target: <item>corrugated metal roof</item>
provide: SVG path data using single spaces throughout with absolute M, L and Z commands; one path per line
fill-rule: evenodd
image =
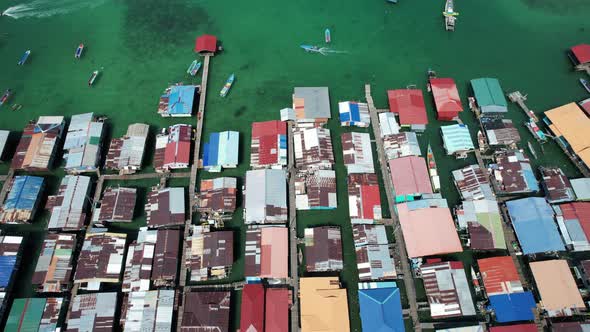
M 331 209 L 335 209 L 337 205 L 336 174 L 334 170 L 317 170 L 307 174 L 298 174 L 296 180 L 296 205 L 297 210 Z
M 100 154 L 100 148 L 103 132 L 104 123 L 95 121 L 93 113 L 86 113 L 84 114 L 74 115 L 71 120 L 63 147 L 65 151 L 64 157 L 66 161 L 65 171 L 78 172 L 87 172 L 96 170 L 99 166 Z
M 589 201 L 590 199 L 590 178 L 577 178 L 579 179 L 574 179 L 570 180 L 570 182 L 574 191 L 576 197 L 578 201 Z
M 155 287 L 174 287 L 176 284 L 177 274 L 179 263 L 179 247 L 181 239 L 181 231 L 178 229 L 159 229 L 157 232 L 157 238 L 155 248 L 151 278 L 152 282 Z
M 266 292 L 265 319 L 265 331 L 282 332 L 289 332 L 289 305 L 291 301 L 289 291 L 287 288 L 268 288 Z
M 264 320 L 265 298 L 265 291 L 262 284 L 246 284 L 242 291 L 240 327 L 240 331 L 259 332 L 264 332 Z
M 66 290 L 69 285 L 73 268 L 72 264 L 73 257 L 73 253 L 77 245 L 76 234 L 48 234 L 43 243 L 41 248 L 41 252 L 32 278 L 32 284 L 37 286 L 37 290 L 41 292 L 60 292 Z
M 416 133 L 412 132 L 400 132 L 402 133 L 388 135 L 383 137 L 383 144 L 388 161 L 389 160 L 409 156 L 420 156 L 422 155 Z M 390 113 L 380 113 L 383 114 L 392 114 Z
M 82 228 L 86 219 L 86 215 L 88 207 L 91 177 L 81 176 L 66 175 L 61 182 L 57 195 L 49 196 L 47 204 L 45 208 L 51 211 L 51 216 L 48 225 L 48 229 L 74 230 L 78 230 Z
M 551 328 L 552 332 L 586 332 L 590 330 L 590 324 L 582 322 L 551 322 Z M 535 329 L 523 330 L 523 332 L 532 332 L 537 331 L 535 326 L 532 324 Z M 519 332 L 521 330 L 511 330 L 515 332 Z M 501 332 L 507 332 L 506 330 Z
M 349 132 L 341 134 L 342 146 L 344 159 L 344 163 L 347 168 L 348 174 L 361 173 L 374 173 L 374 165 L 370 135 L 367 133 Z
M 496 321 L 500 323 L 504 323 L 522 321 L 530 321 L 535 319 L 534 311 L 536 310 L 536 303 L 533 294 L 530 292 L 523 292 L 519 293 L 506 294 L 490 296 L 490 307 L 494 312 Z
M 463 201 L 461 207 L 456 210 L 457 220 L 460 228 L 467 228 L 470 236 L 472 250 L 487 250 L 506 249 L 506 244 L 502 224 L 502 220 L 497 201 L 493 200 L 478 200 L 476 201 Z
M 120 282 L 120 276 L 123 265 L 123 259 L 125 252 L 126 234 L 118 233 L 99 232 L 95 233 L 87 233 L 79 256 L 74 282 L 81 284 L 81 289 L 97 290 L 101 282 L 114 283 Z
M 201 180 L 198 196 L 198 211 L 207 215 L 208 220 L 216 220 L 219 215 L 230 215 L 236 210 L 237 188 L 237 179 L 230 177 L 221 177 L 221 178 Z
M 56 117 L 40 117 L 37 122 L 31 122 L 25 127 L 14 156 L 12 160 L 11 166 L 16 169 L 33 170 L 39 170 L 44 171 L 48 170 L 57 151 L 57 143 L 61 138 L 65 124 L 62 116 Z
M 590 62 L 590 45 L 586 44 L 581 44 L 571 47 L 571 51 L 579 64 L 582 64 Z
M 509 201 L 506 204 L 512 223 L 523 251 L 526 254 L 531 254 L 555 251 L 562 251 L 565 249 L 561 238 L 554 220 L 554 212 L 544 198 L 536 197 L 532 197 Z
M 479 120 L 485 132 L 488 142 L 490 146 L 510 145 L 518 143 L 521 139 L 520 135 L 518 131 L 514 126 L 512 120 L 508 119 L 504 119 L 496 117 L 480 117 Z
M 448 155 L 451 155 L 456 153 L 460 153 L 475 149 L 473 142 L 471 138 L 469 130 L 467 125 L 461 124 L 453 124 L 455 125 L 442 126 L 440 127 L 442 134 L 444 145 Z
M 22 332 L 30 332 L 34 331 L 45 332 L 56 331 L 63 298 L 22 298 L 13 300 L 12 307 L 5 328 L 6 331 Z
M 346 332 L 350 331 L 349 323 L 347 293 L 346 289 L 341 288 L 338 277 L 304 277 L 300 279 L 300 295 L 301 325 L 302 331 L 315 331 L 320 330 Z
M 462 198 L 465 200 L 494 199 L 494 194 L 489 183 L 489 179 L 485 177 L 483 170 L 477 165 L 470 165 L 460 169 L 452 171 L 454 182 Z
M 477 103 L 480 108 L 482 113 L 504 113 L 508 111 L 507 106 L 507 102 L 498 79 L 494 78 L 478 78 L 470 81 Z
M 147 331 L 162 332 L 171 331 L 172 327 L 173 312 L 175 297 L 175 290 L 160 290 L 131 292 L 128 297 L 125 306 L 125 315 L 122 319 L 121 324 L 125 332 L 140 332 Z
M 235 131 L 226 131 L 217 133 L 211 133 L 210 136 L 209 142 L 205 143 L 203 155 L 203 166 L 206 170 L 213 171 L 220 171 L 221 167 L 230 168 L 237 167 L 238 163 L 239 143 L 239 133 Z
M 477 260 L 481 277 L 482 277 L 485 290 L 488 296 L 514 293 L 523 292 L 524 290 L 514 263 L 510 256 L 500 256 L 496 257 L 492 257 Z
M 347 181 L 349 213 L 352 223 L 372 223 L 377 219 L 382 219 L 381 201 L 379 185 L 377 175 L 373 174 L 350 174 Z
M 443 262 L 428 264 L 423 264 L 420 269 L 427 297 L 430 304 L 431 318 L 459 317 L 475 315 L 476 313 L 468 282 L 462 262 Z
M 349 101 L 345 102 L 339 102 L 339 109 L 340 121 L 342 126 L 347 126 L 368 127 L 370 123 L 370 118 L 368 104 L 364 103 L 354 102 Z
M 10 132 L 5 130 L 0 130 L 0 158 L 3 156 L 6 143 L 8 139 Z
M 413 258 L 458 252 L 463 252 L 462 246 L 456 231 L 454 222 L 448 208 L 438 207 L 424 207 L 414 208 L 414 201 L 397 205 L 401 226 L 409 257 Z M 423 202 L 428 203 L 428 199 L 415 202 Z
M 125 174 L 130 174 L 140 169 L 142 165 L 146 142 L 149 134 L 149 125 L 140 123 L 137 123 L 129 125 L 126 135 L 119 139 L 112 139 L 105 163 L 105 168 L 119 170 Z
M 388 331 L 403 332 L 405 331 L 402 307 L 401 304 L 400 290 L 396 287 L 381 287 L 372 289 L 360 289 L 358 293 L 360 310 L 360 315 L 363 331 L 377 331 L 384 332 Z
M 150 287 L 150 280 L 152 271 L 152 267 L 155 251 L 155 246 L 157 239 L 157 230 L 140 230 L 138 234 L 137 240 L 130 244 L 128 250 L 123 278 L 122 289 L 123 292 L 147 291 Z
M 182 331 L 229 331 L 230 308 L 231 300 L 231 292 L 217 291 L 219 292 L 185 292 L 184 299 L 184 311 L 182 315 L 182 320 L 179 324 Z
M 26 176 L 16 176 L 13 180 L 10 190 L 2 208 L 2 212 L 0 216 L 0 223 L 13 223 L 26 222 L 32 220 L 40 199 L 40 194 L 44 185 L 44 177 Z
M 190 281 L 202 281 L 225 278 L 229 276 L 234 261 L 233 254 L 233 244 L 234 238 L 233 231 L 210 231 L 209 226 L 201 226 L 193 225 L 189 237 L 185 240 L 187 244 L 186 260 L 184 263 L 190 274 Z
M 379 121 L 381 133 L 381 137 L 383 137 L 394 134 L 398 134 L 400 129 L 400 127 L 395 117 L 395 114 L 386 112 L 382 112 L 384 113 L 379 113 Z
M 334 163 L 334 157 L 331 138 L 330 134 L 330 130 L 322 127 L 310 127 L 298 126 L 294 128 L 293 132 L 295 163 L 297 167 L 300 171 L 310 171 L 320 169 L 331 169 Z
M 103 193 L 98 217 L 98 221 L 105 222 L 132 222 L 134 215 L 135 207 L 137 196 L 137 188 L 115 187 L 107 187 Z
M 561 316 L 570 316 L 573 314 L 572 309 L 580 309 L 585 310 L 586 308 L 575 281 L 572 275 L 567 260 L 549 260 L 545 261 L 532 262 L 529 264 L 541 299 L 542 306 L 548 313 L 550 317 Z
M 590 250 L 590 203 L 586 202 L 576 202 L 572 203 L 569 203 L 557 205 L 553 205 L 560 231 L 566 245 L 572 246 L 574 251 L 585 251 Z
M 270 166 L 283 166 L 287 164 L 287 148 L 286 123 L 274 119 L 273 121 L 259 122 L 252 123 L 252 133 L 251 150 L 250 163 L 253 168 L 258 168 Z
M 410 196 L 433 193 L 429 175 L 424 158 L 415 156 L 409 156 L 390 160 L 389 163 L 389 169 L 396 196 Z
M 287 228 L 280 226 L 274 226 L 255 229 L 251 229 L 246 232 L 245 273 L 245 277 L 274 278 L 287 278 L 288 274 L 288 262 L 286 258 L 288 255 L 288 233 Z
M 107 293 L 97 293 L 76 295 L 72 300 L 71 309 L 67 323 L 67 332 L 98 331 L 110 331 L 114 330 L 114 323 L 117 304 L 117 292 L 109 292 Z
M 314 122 L 319 121 L 324 122 L 331 118 L 329 94 L 329 90 L 328 87 L 295 87 L 293 97 L 293 108 L 295 111 L 297 122 Z
M 496 163 L 488 165 L 493 171 L 494 179 L 500 184 L 500 188 L 503 192 L 515 194 L 520 193 L 527 193 L 539 191 L 539 186 L 528 158 L 522 151 L 509 151 L 509 152 L 501 153 L 495 155 Z
M 286 194 L 287 188 L 285 171 L 274 169 L 257 170 L 247 171 L 246 175 L 245 208 L 244 215 L 246 224 L 283 223 L 287 222 L 287 209 Z
M 353 225 L 353 235 L 355 246 L 357 261 L 357 268 L 359 272 L 359 279 L 363 281 L 393 279 L 397 277 L 394 260 L 390 252 L 385 227 L 384 225 Z
M 453 79 L 451 78 L 432 78 L 429 80 L 437 111 L 437 118 L 442 121 L 451 121 L 457 119 L 460 112 L 463 111 L 463 108 L 457 87 Z
M 490 327 L 490 332 L 537 332 L 538 330 L 536 324 L 518 324 L 516 325 L 500 326 Z
M 399 115 L 400 124 L 403 126 L 422 125 L 423 126 L 428 124 L 428 120 L 422 90 L 416 89 L 403 89 L 399 90 L 387 90 L 390 111 Z
M 148 194 L 148 201 L 145 207 L 145 209 L 147 216 L 147 225 L 151 228 L 157 228 L 166 226 L 181 225 L 185 223 L 185 208 L 186 204 L 185 199 L 185 187 L 175 187 L 165 188 L 153 187 L 151 191 Z
M 321 226 L 323 227 L 305 228 L 305 257 L 306 267 L 308 272 L 315 272 L 338 271 L 343 269 L 342 248 L 341 232 L 339 227 Z

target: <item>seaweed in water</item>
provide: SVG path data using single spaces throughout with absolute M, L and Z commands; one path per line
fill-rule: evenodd
M 247 106 L 243 105 L 242 104 L 234 113 L 234 117 L 239 117 L 244 114 L 247 110 Z
M 190 4 L 185 1 L 173 0 L 163 2 L 159 0 L 125 0 L 127 7 L 124 30 L 126 43 L 129 48 L 141 52 L 144 56 L 148 53 L 165 52 L 169 51 L 169 47 L 186 44 L 187 38 L 194 39 L 194 33 L 210 23 L 210 18 L 206 10 L 197 5 Z

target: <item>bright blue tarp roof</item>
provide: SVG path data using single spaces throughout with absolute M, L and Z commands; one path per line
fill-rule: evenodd
M 490 296 L 490 307 L 494 310 L 496 317 L 496 321 L 501 323 L 534 320 L 533 310 L 536 306 L 535 300 L 531 292 L 523 292 L 519 293 L 515 293 Z
M 186 86 L 179 85 L 177 86 L 173 86 L 170 91 L 169 97 L 168 114 L 192 114 L 193 103 L 194 99 L 195 91 L 195 86 L 190 85 Z
M 528 254 L 541 253 L 551 251 L 562 251 L 565 249 L 554 218 L 554 212 L 544 198 L 536 197 L 532 197 L 509 201 L 506 204 L 512 222 L 522 249 L 523 253 Z
M 359 289 L 359 295 L 360 313 L 363 331 L 380 332 L 396 331 L 395 332 L 405 331 L 399 289 L 395 287 L 388 288 L 364 289 Z
M 13 186 L 4 204 L 4 209 L 7 210 L 11 209 L 26 210 L 33 210 L 42 187 L 44 179 L 42 177 L 28 176 L 17 176 L 14 180 Z
M 0 288 L 6 288 L 9 283 L 15 267 L 17 256 L 0 256 Z

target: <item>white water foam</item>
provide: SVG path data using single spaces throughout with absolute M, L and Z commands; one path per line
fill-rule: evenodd
M 74 11 L 87 8 L 93 8 L 103 4 L 107 0 L 35 0 L 31 2 L 17 5 L 4 10 L 3 15 L 11 17 L 15 19 L 24 18 L 41 18 L 64 14 Z

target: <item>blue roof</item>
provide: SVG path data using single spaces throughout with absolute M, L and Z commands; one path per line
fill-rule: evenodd
M 533 310 L 536 306 L 535 300 L 531 292 L 523 292 L 519 293 L 515 293 L 490 296 L 490 307 L 494 310 L 496 317 L 496 321 L 502 323 L 521 321 L 530 321 L 534 320 Z
M 400 290 L 396 287 L 388 288 L 366 289 L 359 289 L 359 297 L 360 313 L 363 331 L 379 332 L 394 331 L 396 332 L 405 331 L 400 296 Z
M 27 176 L 16 176 L 14 180 L 13 186 L 4 204 L 4 209 L 7 210 L 15 209 L 22 210 L 33 210 L 35 206 L 44 181 L 43 177 Z
M 217 166 L 218 164 L 219 139 L 219 133 L 212 133 L 209 138 L 209 142 L 205 144 L 203 160 L 203 167 L 212 166 Z
M 192 114 L 193 103 L 194 99 L 195 91 L 195 86 L 190 85 L 186 86 L 181 85 L 177 85 L 172 87 L 170 91 L 169 98 L 169 103 L 167 113 L 172 114 Z
M 0 288 L 5 288 L 9 285 L 11 277 L 13 273 L 15 266 L 17 257 L 13 255 L 11 256 L 0 256 Z
M 506 205 L 523 252 L 527 254 L 541 253 L 549 251 L 563 251 L 565 248 L 555 222 L 553 210 L 544 198 L 536 197 L 530 197 L 516 200 L 508 201 Z
M 218 132 L 220 133 L 215 132 L 210 135 L 209 142 L 205 143 L 203 157 L 203 165 L 205 168 L 228 165 L 237 166 L 238 162 L 239 146 L 239 132 L 233 131 Z

